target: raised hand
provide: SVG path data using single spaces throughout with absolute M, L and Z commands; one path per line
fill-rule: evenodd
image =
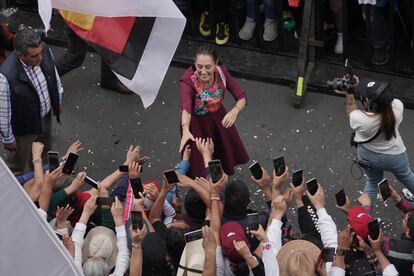
M 63 157 L 63 158 L 65 161 L 68 157 L 70 153 L 79 154 L 80 151 L 84 149 L 83 148 L 81 142 L 78 140 L 77 140 L 70 145 L 65 154 Z
M 182 136 L 180 143 L 179 152 L 181 152 L 184 147 L 184 146 L 189 140 L 194 141 L 196 141 L 195 140 L 193 136 L 188 127 L 187 125 L 187 127 L 183 127 L 183 131 Z
M 237 118 L 237 111 L 234 110 L 236 109 L 233 109 L 226 114 L 221 122 L 224 128 L 229 128 L 233 126 Z
M 131 161 L 133 162 L 129 163 L 128 170 L 129 179 L 138 179 L 140 177 L 141 171 L 141 165 L 139 165 L 139 162 Z
M 73 213 L 74 209 L 69 206 L 69 204 L 68 204 L 64 207 L 57 207 L 56 216 L 56 227 L 57 229 L 61 229 L 65 227 L 67 221 L 69 216 Z
M 37 159 L 41 158 L 43 152 L 44 146 L 42 143 L 38 142 L 33 142 L 32 147 L 32 153 L 33 159 Z
M 122 219 L 123 213 L 123 208 L 122 204 L 116 196 L 114 201 L 111 207 L 111 212 L 116 226 L 120 226 L 123 225 L 123 217 Z

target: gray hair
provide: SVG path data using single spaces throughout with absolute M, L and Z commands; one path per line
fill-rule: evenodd
M 101 259 L 95 259 L 91 258 L 86 261 L 83 265 L 83 271 L 85 276 L 108 276 L 110 271 L 107 264 Z
M 40 45 L 41 41 L 41 37 L 36 31 L 36 30 L 29 26 L 21 25 L 20 25 L 16 34 L 14 38 L 14 42 L 13 42 L 15 50 L 23 54 L 26 54 L 28 48 L 36 48 Z

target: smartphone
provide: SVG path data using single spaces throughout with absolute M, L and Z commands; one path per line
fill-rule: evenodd
M 221 161 L 219 160 L 213 160 L 208 163 L 209 170 L 211 177 L 212 182 L 215 183 L 219 181 L 222 178 L 223 174 L 221 163 Z
M 263 176 L 263 172 L 261 167 L 257 160 L 254 163 L 249 166 L 249 168 L 254 178 L 257 180 L 261 179 Z
M 292 180 L 292 184 L 296 187 L 300 186 L 302 182 L 303 178 L 303 170 L 301 169 L 299 170 L 297 170 L 293 172 Z
M 187 243 L 190 242 L 200 239 L 202 239 L 203 238 L 202 233 L 202 229 L 198 229 L 200 230 L 197 230 L 184 234 L 185 240 Z
M 48 151 L 48 156 L 49 172 L 51 172 L 58 168 L 60 164 L 59 163 L 59 156 L 58 152 L 54 151 Z
M 130 215 L 131 219 L 132 228 L 133 230 L 142 229 L 143 225 L 142 213 L 138 211 L 131 211 Z
M 378 185 L 381 195 L 384 201 L 390 197 L 391 195 L 391 191 L 389 186 L 388 181 L 385 177 Z
M 280 176 L 284 173 L 286 168 L 285 163 L 284 157 L 282 156 L 273 159 L 273 163 L 276 176 Z
M 335 253 L 336 251 L 334 247 L 324 247 L 322 250 L 322 257 L 321 255 L 322 260 L 326 263 L 327 262 L 333 262 L 335 255 Z
M 85 183 L 90 185 L 91 186 L 96 189 L 98 189 L 98 182 L 87 176 L 86 176 L 84 181 Z
M 372 240 L 374 240 L 378 239 L 379 233 L 380 231 L 378 219 L 375 219 L 368 223 L 368 226 L 369 234 Z
M 310 194 L 313 195 L 317 192 L 318 188 L 318 184 L 316 178 L 312 178 L 312 179 L 306 182 L 307 188 Z
M 346 202 L 346 197 L 344 189 L 342 189 L 336 193 L 335 196 L 336 200 L 336 204 L 339 206 L 343 206 Z
M 77 154 L 71 153 L 70 153 L 66 161 L 62 170 L 63 173 L 66 174 L 71 175 L 73 173 L 74 169 L 75 166 L 79 156 Z
M 63 239 L 63 235 L 60 233 L 56 231 L 55 232 L 55 233 L 60 240 L 62 241 Z
M 164 175 L 166 178 L 168 183 L 170 184 L 174 184 L 179 182 L 177 175 L 175 171 L 176 170 L 166 170 L 168 171 L 164 171 Z
M 130 181 L 133 193 L 135 198 L 137 199 L 139 198 L 139 194 L 140 192 L 143 193 L 143 188 L 142 183 L 140 179 L 131 179 Z
M 112 200 L 108 197 L 98 197 L 96 200 L 96 205 L 100 206 L 104 205 L 111 206 L 112 204 Z
M 119 171 L 122 172 L 128 172 L 128 165 L 120 165 L 119 167 Z
M 247 217 L 248 225 L 246 230 L 249 232 L 252 230 L 256 231 L 257 230 L 259 229 L 259 217 L 258 213 L 250 213 L 246 215 L 248 216 Z
M 351 249 L 358 248 L 359 246 L 359 242 L 356 232 L 355 234 L 355 230 L 351 228 L 350 231 L 350 235 L 353 237 L 352 242 L 350 247 Z

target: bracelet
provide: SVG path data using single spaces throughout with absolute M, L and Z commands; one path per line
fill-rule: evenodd
M 220 201 L 220 197 L 212 196 L 211 196 L 210 200 L 215 200 Z
M 32 162 L 33 164 L 42 163 L 42 159 L 40 158 L 36 158 L 32 160 Z
M 142 248 L 142 244 L 140 243 L 137 244 L 133 243 L 132 242 L 132 247 L 136 249 L 141 249 Z

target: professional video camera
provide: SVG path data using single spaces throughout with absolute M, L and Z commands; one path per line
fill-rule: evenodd
M 339 78 L 335 78 L 337 79 L 327 81 L 327 84 L 330 89 L 341 91 L 347 91 L 347 93 L 352 93 L 352 95 L 355 91 L 354 90 L 355 81 L 354 83 L 354 75 L 352 71 L 352 67 L 349 62 L 347 58 L 345 61 L 345 67 L 347 71 L 346 75 L 341 79 Z

